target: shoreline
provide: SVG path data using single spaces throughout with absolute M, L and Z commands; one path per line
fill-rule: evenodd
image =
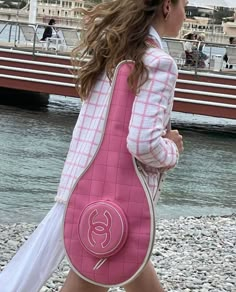
M 156 271 L 164 287 L 166 292 L 219 292 L 223 291 L 236 292 L 236 214 L 221 216 L 181 217 L 177 219 L 158 219 L 156 235 L 153 253 L 151 259 L 154 265 Z M 22 223 L 17 223 L 13 224 L 0 224 L 0 269 L 2 269 L 18 249 L 34 230 L 37 225 Z M 65 258 L 40 291 L 41 292 L 50 292 L 59 291 L 69 271 L 69 266 Z M 109 292 L 125 291 L 117 288 L 111 288 Z

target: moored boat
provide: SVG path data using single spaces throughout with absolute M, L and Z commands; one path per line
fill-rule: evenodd
M 73 68 L 70 62 L 70 51 L 50 50 L 41 47 L 37 47 L 35 43 L 31 46 L 24 47 L 19 45 L 15 47 L 11 45 L 4 45 L 0 40 L 0 50 L 1 70 L 0 87 L 18 89 L 44 93 L 63 95 L 66 96 L 79 97 L 76 91 L 74 83 Z M 236 119 L 236 71 L 233 69 L 223 69 L 222 62 L 221 67 L 216 68 L 215 64 L 210 63 L 213 59 L 209 56 L 209 66 L 203 69 L 195 67 L 185 66 L 183 62 L 178 66 L 180 67 L 175 94 L 174 111 L 205 115 L 225 118 Z

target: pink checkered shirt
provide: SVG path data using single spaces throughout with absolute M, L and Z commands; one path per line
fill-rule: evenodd
M 143 168 L 148 183 L 153 196 L 156 201 L 160 194 L 161 185 L 163 180 L 163 171 L 174 167 L 178 160 L 178 153 L 176 145 L 170 140 L 162 137 L 166 132 L 167 125 L 172 111 L 174 91 L 178 72 L 176 64 L 172 58 L 160 48 L 148 48 L 144 56 L 144 63 L 147 67 L 149 72 L 148 80 L 142 86 L 134 101 L 127 140 L 127 147 L 131 154 L 137 158 Z M 88 99 L 83 103 L 79 117 L 74 129 L 68 154 L 64 166 L 56 198 L 56 201 L 64 203 L 66 202 L 78 179 L 88 165 L 94 155 L 100 144 L 105 123 L 104 118 L 106 115 L 108 99 L 110 98 L 111 84 L 104 73 L 96 83 Z M 150 36 L 156 41 L 156 37 Z

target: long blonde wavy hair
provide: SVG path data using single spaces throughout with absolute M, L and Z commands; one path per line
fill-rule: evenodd
M 143 62 L 143 56 L 147 47 L 145 41 L 149 32 L 149 28 L 152 23 L 157 11 L 163 2 L 163 0 L 117 0 L 99 4 L 92 8 L 87 10 L 83 9 L 81 11 L 84 15 L 84 28 L 81 34 L 81 40 L 79 46 L 72 51 L 72 61 L 76 68 L 75 76 L 77 76 L 75 81 L 79 96 L 83 99 L 87 98 L 99 75 L 105 70 L 106 74 L 111 82 L 116 66 L 123 60 L 133 60 L 135 65 L 128 79 L 128 83 L 131 90 L 136 93 L 139 88 L 137 86 L 140 76 L 143 81 L 139 86 L 147 80 L 148 73 Z M 172 0 L 173 4 L 179 0 Z M 88 58 L 87 62 L 84 58 Z

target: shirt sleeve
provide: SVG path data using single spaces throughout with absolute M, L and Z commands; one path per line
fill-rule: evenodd
M 179 155 L 176 144 L 171 140 L 162 137 L 166 131 L 166 126 L 170 117 L 173 105 L 173 100 L 174 92 L 177 76 L 177 67 L 173 59 L 167 55 L 159 55 L 159 57 L 154 57 L 150 54 L 147 67 L 149 72 L 148 79 L 141 87 L 139 92 L 136 96 L 133 105 L 129 127 L 129 131 L 127 139 L 127 146 L 130 153 L 138 160 L 147 166 L 158 168 L 171 168 L 175 166 L 178 160 Z

